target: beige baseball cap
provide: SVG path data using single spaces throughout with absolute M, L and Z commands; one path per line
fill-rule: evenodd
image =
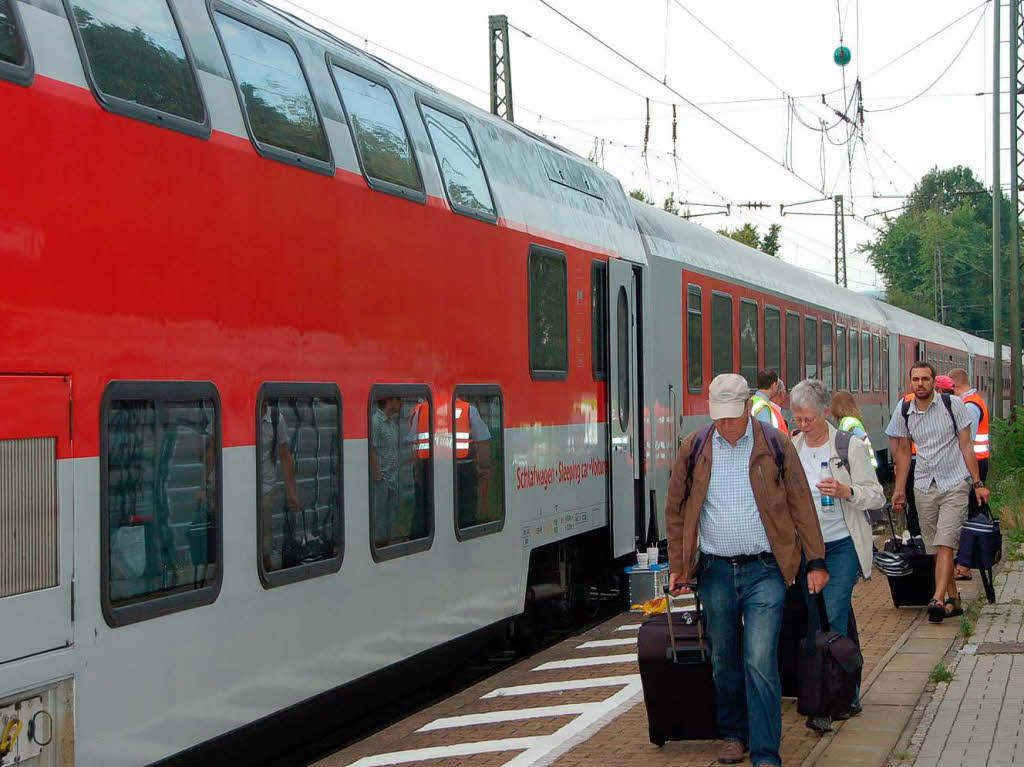
M 716 376 L 709 386 L 709 410 L 711 419 L 737 418 L 743 415 L 745 403 L 749 400 L 749 389 L 745 378 L 738 374 L 728 373 Z

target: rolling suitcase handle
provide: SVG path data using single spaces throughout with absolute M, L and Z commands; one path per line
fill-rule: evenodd
M 666 602 L 666 620 L 669 632 L 670 644 L 667 653 L 673 663 L 680 663 L 679 656 L 677 649 L 672 616 L 672 608 L 671 601 L 672 597 L 670 593 L 671 587 L 668 583 L 663 586 Z M 700 662 L 706 661 L 706 654 L 700 598 L 696 590 L 697 584 L 693 582 L 678 584 L 691 589 L 694 596 L 697 615 L 697 636 L 700 655 Z

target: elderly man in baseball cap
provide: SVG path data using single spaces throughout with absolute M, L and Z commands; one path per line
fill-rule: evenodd
M 722 374 L 713 379 L 709 392 L 709 413 L 713 423 L 690 435 L 680 447 L 671 478 L 666 511 L 672 593 L 688 592 L 687 584 L 696 579 L 706 613 L 717 698 L 717 717 L 724 744 L 718 762 L 725 764 L 741 763 L 749 746 L 752 765 L 781 765 L 781 686 L 776 657 L 786 588 L 797 578 L 802 554 L 806 556 L 808 590 L 820 593 L 829 579 L 825 564 L 825 548 L 813 498 L 797 453 L 788 437 L 769 425 L 751 418 L 748 384 L 740 374 Z

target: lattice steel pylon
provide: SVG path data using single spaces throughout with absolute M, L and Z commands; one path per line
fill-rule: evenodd
M 847 288 L 847 267 L 846 258 L 844 200 L 843 195 L 839 194 L 834 196 L 835 210 L 835 283 Z
M 491 113 L 514 123 L 508 24 L 507 15 L 490 15 L 489 20 L 490 93 Z
M 1024 14 L 1022 10 L 1022 0 L 1010 0 L 1011 25 L 1014 30 L 1010 60 L 1013 76 L 1011 80 L 1011 114 L 1013 118 L 1010 128 L 1010 151 L 1013 162 L 1011 178 L 1011 209 L 1015 217 L 1010 234 L 1011 240 L 1010 259 L 1007 271 L 1009 278 L 1009 323 L 1011 396 L 1011 407 L 1020 405 L 1022 400 L 1021 341 L 1021 310 L 1020 303 L 1021 281 L 1021 267 L 1020 254 L 1021 236 L 1020 223 L 1024 209 L 1019 191 L 1022 181 L 1024 163 L 1022 118 L 1024 114 L 1024 63 L 1020 54 L 1024 41 Z

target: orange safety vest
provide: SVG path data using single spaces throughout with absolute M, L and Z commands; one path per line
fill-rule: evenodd
M 911 439 L 911 451 L 912 457 L 916 457 L 917 451 L 916 444 Z M 915 399 L 915 393 L 910 393 L 904 396 L 904 401 L 909 402 Z
M 989 423 L 989 414 L 987 406 L 981 396 L 975 391 L 962 397 L 963 402 L 973 404 L 980 408 L 981 414 L 981 418 L 977 432 L 974 441 L 974 450 L 976 458 L 979 460 L 989 458 L 990 454 Z
M 422 401 L 415 406 L 410 416 L 410 423 L 415 425 L 415 435 L 413 440 L 414 454 L 417 459 L 425 460 L 430 458 L 430 431 L 431 427 L 430 418 L 430 409 L 427 401 Z
M 782 410 L 777 404 L 770 400 L 767 403 L 771 409 L 774 416 L 778 423 L 776 427 L 778 429 L 783 433 L 788 435 L 789 433 L 787 424 L 783 416 Z
M 464 401 L 455 399 L 455 455 L 457 459 L 465 459 L 469 457 L 470 451 L 470 437 L 471 429 L 470 424 L 469 405 Z
M 775 428 L 788 435 L 788 429 L 780 407 L 770 400 L 757 393 L 751 398 L 752 404 L 751 415 L 756 417 L 758 413 L 766 407 L 769 408 L 771 415 L 771 425 Z

